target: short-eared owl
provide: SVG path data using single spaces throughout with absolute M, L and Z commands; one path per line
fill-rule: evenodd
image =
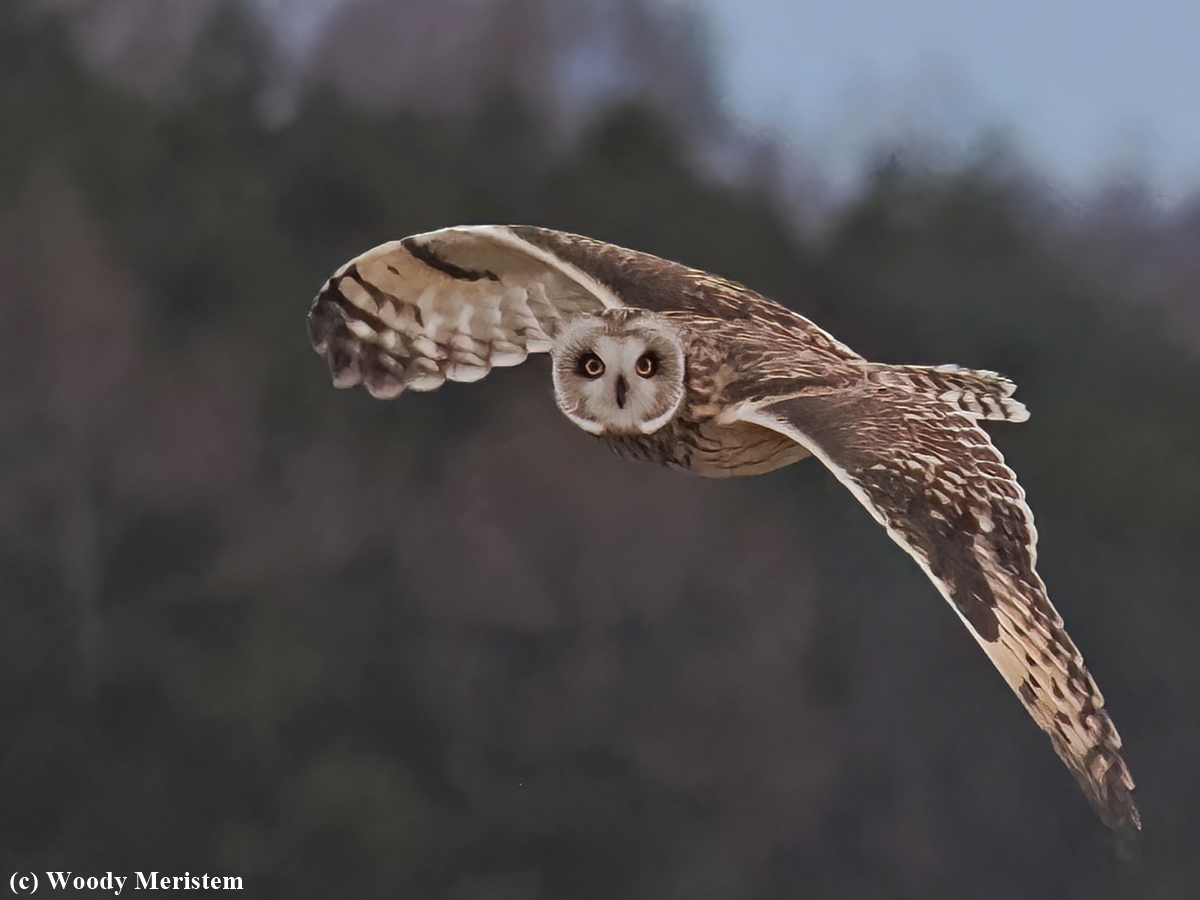
M 448 228 L 380 245 L 342 266 L 319 292 L 308 318 L 313 345 L 327 360 L 338 388 L 361 383 L 380 399 L 484 377 L 492 367 L 518 365 L 531 353 L 550 352 L 556 402 L 570 420 L 625 454 L 717 477 L 767 472 L 811 455 L 827 466 L 922 569 L 947 600 L 1051 741 L 1105 823 L 1116 828 L 1141 827 L 1118 735 L 1094 683 L 1036 571 L 1036 531 L 1023 491 L 979 422 L 1026 420 L 1012 383 L 991 371 L 870 363 L 808 320 L 743 286 L 676 263 L 580 236 L 532 227 L 481 226 Z

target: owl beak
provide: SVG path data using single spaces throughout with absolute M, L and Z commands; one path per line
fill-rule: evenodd
M 628 386 L 624 377 L 619 375 L 616 381 L 616 400 L 619 408 L 624 409 L 627 395 Z

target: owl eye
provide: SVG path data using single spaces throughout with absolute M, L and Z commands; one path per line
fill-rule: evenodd
M 637 375 L 644 378 L 648 378 L 654 375 L 658 368 L 658 362 L 657 358 L 654 354 L 648 353 L 641 356 L 637 361 L 635 365 L 635 371 Z
M 578 369 L 579 373 L 589 378 L 595 379 L 599 377 L 604 373 L 605 367 L 603 362 L 595 353 L 586 353 L 579 359 Z

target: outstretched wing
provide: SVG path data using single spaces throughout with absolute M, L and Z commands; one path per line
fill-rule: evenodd
M 1112 828 L 1140 829 L 1139 815 L 1132 798 L 1133 780 L 1120 754 L 1121 741 L 1097 689 L 1036 571 L 1036 530 L 1022 489 L 970 409 L 897 386 L 864 380 L 846 389 L 812 396 L 794 396 L 745 405 L 738 417 L 788 436 L 817 456 L 874 516 L 902 548 L 912 556 L 959 615 L 1078 780 L 1102 820 Z
M 465 226 L 439 230 L 379 245 L 345 264 L 326 282 L 314 301 L 308 319 L 312 346 L 328 361 L 336 387 L 349 387 L 362 382 L 374 397 L 393 398 L 407 388 L 420 391 L 438 388 L 446 380 L 475 382 L 495 367 L 521 364 L 530 353 L 548 352 L 560 327 L 575 316 L 624 305 L 609 288 L 559 256 L 522 238 L 514 229 L 503 226 Z
M 375 397 L 392 398 L 407 388 L 430 391 L 448 380 L 473 381 L 484 377 L 492 367 L 520 364 L 529 353 L 548 352 L 563 324 L 578 315 L 629 305 L 658 312 L 682 311 L 731 322 L 755 320 L 786 335 L 802 336 L 805 352 L 857 360 L 857 355 L 802 316 L 736 283 L 678 263 L 583 236 L 530 226 L 457 226 L 380 245 L 345 264 L 322 286 L 308 317 L 313 347 L 328 360 L 336 387 L 349 387 L 362 382 Z

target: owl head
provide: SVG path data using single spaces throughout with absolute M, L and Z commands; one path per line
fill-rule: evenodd
M 673 418 L 684 397 L 684 351 L 674 327 L 661 317 L 645 310 L 622 308 L 576 318 L 558 336 L 552 351 L 555 400 L 564 414 L 582 429 L 597 435 L 625 435 L 652 434 Z

